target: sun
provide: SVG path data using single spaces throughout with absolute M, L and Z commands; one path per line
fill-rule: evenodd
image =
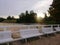
M 43 18 L 46 16 L 42 13 L 37 13 L 37 18 L 41 18 L 39 17 Z

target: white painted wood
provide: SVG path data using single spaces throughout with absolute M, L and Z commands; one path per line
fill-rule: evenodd
M 40 33 L 38 29 L 31 29 L 27 30 L 20 30 L 20 34 L 21 38 L 30 38 L 31 37 L 43 35 L 43 33 Z
M 11 32 L 9 31 L 2 31 L 4 32 L 0 32 L 0 43 L 3 43 L 8 42 L 12 40 L 11 36 Z

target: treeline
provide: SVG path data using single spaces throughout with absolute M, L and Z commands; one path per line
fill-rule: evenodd
M 9 16 L 6 18 L 4 18 L 0 17 L 0 22 L 7 23 L 36 23 L 36 20 L 35 19 L 37 15 L 38 14 L 33 11 L 29 11 L 31 12 L 26 11 L 25 13 L 21 13 L 19 16 L 19 18 L 15 18 L 14 16 Z
M 0 17 L 0 22 L 5 23 L 18 23 L 29 24 L 34 23 L 47 24 L 55 24 L 55 22 L 56 21 L 52 20 L 51 16 L 49 17 L 48 18 L 46 13 L 45 12 L 45 17 L 43 18 L 39 17 L 41 18 L 37 19 L 37 12 L 36 14 L 33 10 L 29 12 L 28 11 L 24 11 L 26 12 L 20 14 L 19 17 L 20 18 L 16 18 L 13 16 L 9 16 L 6 18 L 4 18 Z
M 20 14 L 18 19 L 13 16 L 9 16 L 5 19 L 6 18 L 0 18 L 0 22 L 7 23 L 23 23 L 27 24 L 32 23 L 46 23 L 48 22 L 47 18 L 48 18 L 45 13 L 45 18 L 41 20 L 41 18 L 40 16 L 39 22 L 37 22 L 37 12 L 36 14 L 33 10 L 29 12 L 28 11 L 24 11 L 26 12 Z M 46 22 L 46 20 L 47 20 L 47 21 Z
M 10 17 L 12 16 L 8 16 L 7 18 L 0 17 L 0 22 L 3 23 L 16 23 L 16 21 L 17 19 L 13 17 L 15 16 Z

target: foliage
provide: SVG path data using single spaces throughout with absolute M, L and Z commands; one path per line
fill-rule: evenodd
M 56 24 L 60 24 L 60 0 L 53 0 L 53 2 L 50 8 L 49 9 L 49 13 L 51 14 L 51 18 Z
M 5 19 L 1 17 L 0 18 L 0 22 L 4 21 Z
M 35 12 L 31 11 L 30 12 L 29 14 L 27 10 L 25 13 L 21 13 L 19 16 L 18 23 L 35 23 L 36 22 L 35 17 L 37 14 Z
M 3 21 L 1 22 L 6 23 L 16 23 L 16 20 L 13 15 L 12 17 L 10 16 L 8 16 L 7 19 L 6 19 Z
M 11 20 L 15 19 L 13 15 L 12 18 L 10 15 L 9 17 L 8 15 L 7 20 Z
M 53 21 L 51 16 L 48 17 L 46 13 L 45 12 L 45 14 L 44 23 L 47 24 L 55 24 L 55 23 L 54 19 Z

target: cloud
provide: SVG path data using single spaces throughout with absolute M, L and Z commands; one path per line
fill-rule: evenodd
M 25 12 L 26 10 L 31 11 L 29 10 L 34 10 L 34 11 L 39 13 L 40 12 L 46 12 L 50 6 L 49 6 L 52 2 L 52 0 L 0 0 L 0 16 L 7 17 L 10 13 L 10 15 L 14 15 L 16 17 L 17 14 L 18 16 L 21 12 Z
M 46 12 L 49 8 L 52 3 L 53 0 L 43 0 L 39 1 L 31 8 L 35 10 L 35 12 Z

